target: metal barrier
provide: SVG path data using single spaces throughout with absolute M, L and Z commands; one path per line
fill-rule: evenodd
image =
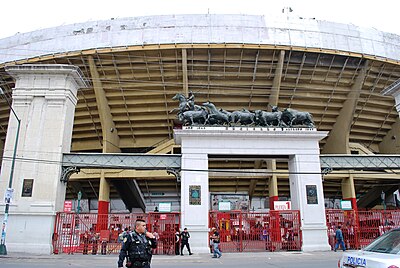
M 147 230 L 153 233 L 159 241 L 158 246 L 152 253 L 170 255 L 175 254 L 175 232 L 180 230 L 180 213 L 164 213 L 110 214 L 106 215 L 90 214 L 78 214 L 61 212 L 57 213 L 52 242 L 54 254 L 105 254 L 118 253 L 121 246 L 118 236 L 126 226 L 134 228 L 135 220 L 139 218 L 146 220 Z M 221 242 L 220 247 L 223 252 L 279 251 L 301 250 L 302 240 L 299 211 L 272 211 L 264 213 L 233 211 L 226 212 L 213 211 L 209 212 L 209 227 L 216 227 L 220 230 Z M 400 227 L 400 210 L 377 210 L 361 211 L 328 209 L 326 212 L 327 232 L 329 243 L 333 250 L 335 243 L 335 230 L 338 225 L 342 226 L 342 231 L 347 249 L 361 249 L 388 230 Z M 97 226 L 103 226 L 102 230 Z
M 77 253 L 86 254 L 104 254 L 119 253 L 121 246 L 121 241 L 119 241 L 119 234 L 127 227 L 134 229 L 136 219 L 144 219 L 147 224 L 147 230 L 155 235 L 160 241 L 157 248 L 154 250 L 154 254 L 174 254 L 174 250 L 170 250 L 173 244 L 175 230 L 179 230 L 180 222 L 179 213 L 154 213 L 110 214 L 106 215 L 90 214 L 81 214 L 57 212 L 52 242 L 54 254 L 60 254 L 64 253 L 71 254 Z M 97 226 L 101 226 L 105 229 L 101 230 Z
M 326 214 L 329 244 L 333 250 L 335 243 L 335 231 L 337 226 L 340 225 L 343 233 L 346 248 L 351 249 L 360 249 L 371 243 L 376 238 L 391 229 L 400 227 L 400 210 L 373 210 L 365 211 L 343 210 L 339 210 L 327 209 Z
M 180 213 L 148 213 L 148 220 L 151 224 L 151 226 L 148 226 L 148 231 L 152 232 L 156 237 L 158 241 L 158 245 L 156 249 L 152 250 L 154 254 L 172 255 L 175 254 L 175 233 L 180 231 Z
M 209 227 L 216 227 L 220 233 L 220 247 L 222 251 L 229 252 L 243 252 L 266 251 L 278 251 L 301 250 L 301 246 L 302 242 L 300 226 L 300 216 L 299 211 L 272 211 L 265 213 L 234 211 L 227 212 L 211 211 L 210 214 Z
M 326 215 L 328 238 L 328 242 L 333 250 L 336 242 L 335 239 L 335 233 L 337 226 L 341 226 L 342 231 L 345 244 L 347 249 L 356 249 L 360 248 L 359 232 L 358 215 L 355 210 L 334 210 L 328 209 L 326 211 Z

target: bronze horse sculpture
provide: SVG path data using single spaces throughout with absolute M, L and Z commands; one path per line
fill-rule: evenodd
M 215 105 L 209 101 L 202 104 L 203 106 L 195 105 L 194 98 L 194 94 L 190 91 L 188 99 L 182 93 L 178 93 L 171 99 L 179 101 L 179 107 L 172 110 L 170 112 L 178 111 L 177 116 L 178 120 L 185 126 L 192 125 L 214 125 L 235 126 L 233 125 L 248 126 L 277 127 L 306 127 L 313 128 L 315 125 L 312 116 L 309 112 L 298 111 L 290 108 L 289 107 L 280 112 L 277 106 L 272 106 L 272 112 L 268 112 L 261 110 L 257 110 L 253 112 L 246 109 L 231 112 L 221 109 L 217 109 Z
M 224 125 L 229 125 L 230 120 L 229 115 L 226 111 L 224 112 L 217 109 L 214 104 L 208 101 L 208 102 L 203 103 L 203 106 L 207 107 L 209 111 L 208 116 L 206 123 Z
M 179 105 L 178 108 L 174 108 L 174 109 L 170 111 L 170 113 L 175 112 L 173 111 L 179 110 L 180 113 L 191 110 L 191 105 L 184 95 L 180 93 L 177 93 L 173 98 L 172 96 L 172 100 L 177 100 L 179 101 Z
M 205 125 L 209 114 L 205 108 L 194 104 L 194 95 L 191 91 L 187 99 L 182 93 L 178 93 L 171 99 L 179 101 L 179 107 L 172 110 L 169 112 L 171 113 L 177 110 L 179 111 L 177 115 L 179 121 L 181 121 L 183 125 L 187 126 L 188 125 Z

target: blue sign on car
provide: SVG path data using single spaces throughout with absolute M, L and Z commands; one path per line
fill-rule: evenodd
M 347 262 L 345 263 L 350 264 L 352 264 L 358 266 L 364 266 L 364 268 L 367 264 L 367 262 L 365 258 L 356 257 L 352 256 L 348 256 L 347 258 Z

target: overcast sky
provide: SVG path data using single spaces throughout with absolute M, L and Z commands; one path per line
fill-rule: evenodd
M 64 1 L 48 0 L 6 0 L 1 3 L 2 11 L 0 15 L 0 38 L 11 36 L 19 32 L 26 32 L 68 24 L 104 19 L 152 15 L 183 14 L 247 14 L 273 16 L 282 16 L 282 8 L 289 7 L 293 8 L 292 16 L 346 23 L 350 23 L 355 25 L 378 29 L 382 31 L 400 34 L 400 24 L 397 19 L 400 13 L 400 0 L 383 0 L 377 1 L 355 0 L 333 0 L 329 1 L 317 0 L 216 0 L 115 0 L 108 1 L 96 0 L 68 0 Z

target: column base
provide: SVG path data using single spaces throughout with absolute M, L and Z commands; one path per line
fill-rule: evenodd
M 54 231 L 55 214 L 50 213 L 36 214 L 32 213 L 28 214 L 24 213 L 25 214 L 10 214 L 8 218 L 6 241 L 7 253 L 17 252 L 35 254 L 40 254 L 51 255 L 53 247 L 51 237 Z
M 11 214 L 8 219 L 7 233 L 6 238 L 6 248 L 9 253 L 20 253 L 39 254 L 48 255 L 52 254 L 52 234 L 54 229 L 55 217 L 54 215 L 21 214 Z
M 210 253 L 209 244 L 208 229 L 199 228 L 195 229 L 194 228 L 196 227 L 193 227 L 187 226 L 189 232 L 191 237 L 190 236 L 189 242 L 191 250 L 194 253 Z M 186 247 L 185 246 L 184 251 L 186 251 Z
M 28 243 L 27 243 L 7 243 L 7 248 L 8 248 L 10 252 L 17 253 L 25 253 L 37 255 L 50 255 L 53 253 L 52 250 L 52 246 L 49 244 Z
M 302 250 L 303 252 L 324 251 L 330 251 L 331 247 L 328 242 L 327 227 L 319 226 L 308 226 L 302 228 L 302 233 L 303 241 Z

